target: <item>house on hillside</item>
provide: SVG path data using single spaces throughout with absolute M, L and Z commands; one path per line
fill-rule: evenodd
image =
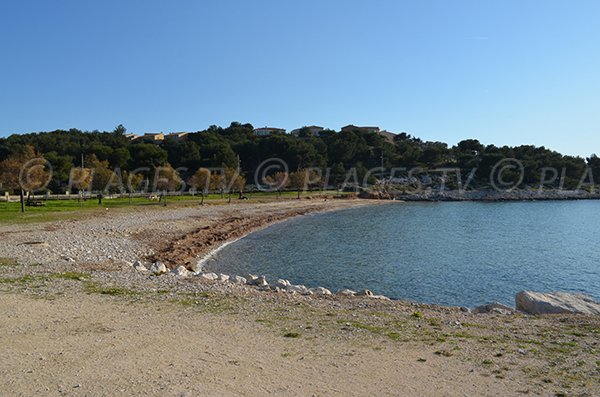
M 393 144 L 394 142 L 394 138 L 395 138 L 397 134 L 386 130 L 383 130 L 378 132 L 379 134 L 391 143 Z
M 286 134 L 286 129 L 267 127 L 262 127 L 264 128 L 260 128 L 254 129 L 254 135 L 259 136 L 268 136 L 282 134 Z
M 165 139 L 177 141 L 186 141 L 189 133 L 187 132 L 172 132 L 174 133 L 170 133 L 165 136 Z
M 146 133 L 138 139 L 140 139 L 146 142 L 160 143 L 164 141 L 165 137 L 164 133 L 160 132 L 162 133 Z
M 380 132 L 380 128 L 375 126 L 356 126 L 351 124 L 341 128 L 342 133 L 343 132 L 351 132 L 357 130 L 362 131 L 360 132 L 374 133 L 372 132 L 378 133 Z
M 292 130 L 291 133 L 292 135 L 299 136 L 301 132 L 304 132 L 312 136 L 317 136 L 317 137 L 321 135 L 321 133 L 324 129 L 323 127 L 319 126 L 311 125 L 313 126 L 306 126 Z

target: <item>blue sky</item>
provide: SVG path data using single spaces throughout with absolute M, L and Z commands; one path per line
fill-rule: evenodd
M 107 1 L 5 1 L 0 3 L 0 136 L 26 132 L 70 128 L 110 130 L 122 122 L 130 132 L 198 131 L 212 124 L 227 125 L 233 120 L 290 129 L 311 123 L 337 129 L 345 124 L 374 125 L 396 132 L 405 131 L 425 139 L 455 143 L 468 137 L 499 145 L 537 144 L 578 156 L 600 151 L 600 2 L 596 1 L 319 1 Z

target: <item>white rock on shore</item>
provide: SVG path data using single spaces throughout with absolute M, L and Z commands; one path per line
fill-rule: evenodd
M 144 272 L 148 271 L 148 270 L 141 261 L 135 261 L 133 265 L 133 268 L 137 271 Z
M 236 284 L 247 284 L 247 282 L 246 278 L 237 275 L 233 275 L 231 276 L 230 276 L 228 281 L 231 283 Z
M 302 285 L 289 285 L 286 287 L 286 291 L 290 293 L 298 293 L 302 295 L 312 295 L 312 293 L 306 286 Z
M 569 313 L 595 315 L 600 315 L 600 303 L 596 302 L 590 297 L 585 295 L 564 293 L 560 292 L 550 293 L 543 293 L 528 291 L 522 291 L 516 294 L 515 300 L 517 310 L 521 311 L 528 314 L 552 314 Z
M 207 272 L 205 273 L 200 273 L 199 276 L 200 277 L 207 280 L 214 281 L 218 280 L 220 276 L 215 273 L 211 272 Z
M 499 314 L 508 315 L 512 314 L 516 311 L 514 309 L 505 305 L 495 302 L 475 307 L 472 311 L 472 313 L 477 314 L 482 314 L 495 313 Z
M 153 263 L 150 268 L 150 271 L 155 274 L 162 274 L 167 273 L 168 270 L 165 264 L 161 262 L 155 262 L 157 263 Z
M 332 292 L 330 290 L 323 287 L 317 287 L 315 288 L 311 288 L 310 291 L 311 292 L 316 295 L 324 296 L 328 296 L 332 295 Z
M 274 287 L 276 287 L 281 289 L 285 289 L 291 284 L 288 280 L 282 279 L 278 279 L 274 285 Z
M 354 291 L 349 289 L 343 289 L 336 292 L 336 295 L 343 296 L 354 296 L 358 294 Z
M 190 273 L 186 268 L 186 267 L 181 265 L 171 271 L 171 275 L 172 274 L 179 277 L 188 277 Z

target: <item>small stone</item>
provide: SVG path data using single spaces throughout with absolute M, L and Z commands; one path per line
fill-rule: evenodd
M 150 268 L 150 271 L 155 274 L 162 274 L 167 273 L 168 270 L 165 264 L 161 262 L 156 262 L 152 264 Z
M 189 272 L 186 268 L 186 267 L 181 265 L 171 271 L 171 275 L 172 274 L 179 277 L 187 277 L 189 276 Z
M 219 278 L 219 277 L 216 273 L 208 272 L 207 273 L 203 273 L 199 274 L 200 277 L 207 280 L 214 281 L 218 280 Z
M 310 290 L 313 294 L 321 296 L 327 296 L 332 295 L 331 291 L 323 287 L 317 287 L 315 288 L 311 288 Z
M 225 282 L 229 281 L 230 277 L 231 276 L 221 273 L 218 276 L 218 280 L 224 282 Z
M 247 279 L 243 277 L 236 275 L 234 275 L 229 277 L 229 282 L 235 284 L 245 284 L 247 283 Z
M 355 291 L 348 289 L 343 289 L 336 292 L 336 295 L 343 296 L 355 296 L 357 293 Z
M 144 266 L 144 264 L 143 263 L 139 261 L 135 261 L 133 265 L 133 267 L 136 271 L 145 272 L 149 270 Z

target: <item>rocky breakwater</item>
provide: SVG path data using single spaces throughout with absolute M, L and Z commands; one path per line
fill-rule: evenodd
M 360 297 L 383 300 L 391 300 L 387 297 L 382 295 L 377 295 L 366 289 L 358 292 L 347 289 L 338 290 L 335 294 L 330 290 L 323 287 L 318 287 L 310 288 L 304 285 L 292 284 L 289 280 L 279 279 L 273 283 L 269 283 L 266 277 L 249 274 L 244 276 L 220 274 L 209 272 L 200 271 L 196 272 L 189 271 L 187 267 L 182 265 L 176 267 L 169 271 L 166 265 L 161 262 L 155 262 L 147 265 L 140 261 L 137 261 L 130 265 L 134 271 L 157 275 L 168 274 L 177 278 L 185 278 L 196 277 L 206 282 L 237 284 L 255 288 L 260 291 L 268 291 L 280 293 L 286 293 L 294 295 L 329 297 L 335 296 L 342 297 Z

